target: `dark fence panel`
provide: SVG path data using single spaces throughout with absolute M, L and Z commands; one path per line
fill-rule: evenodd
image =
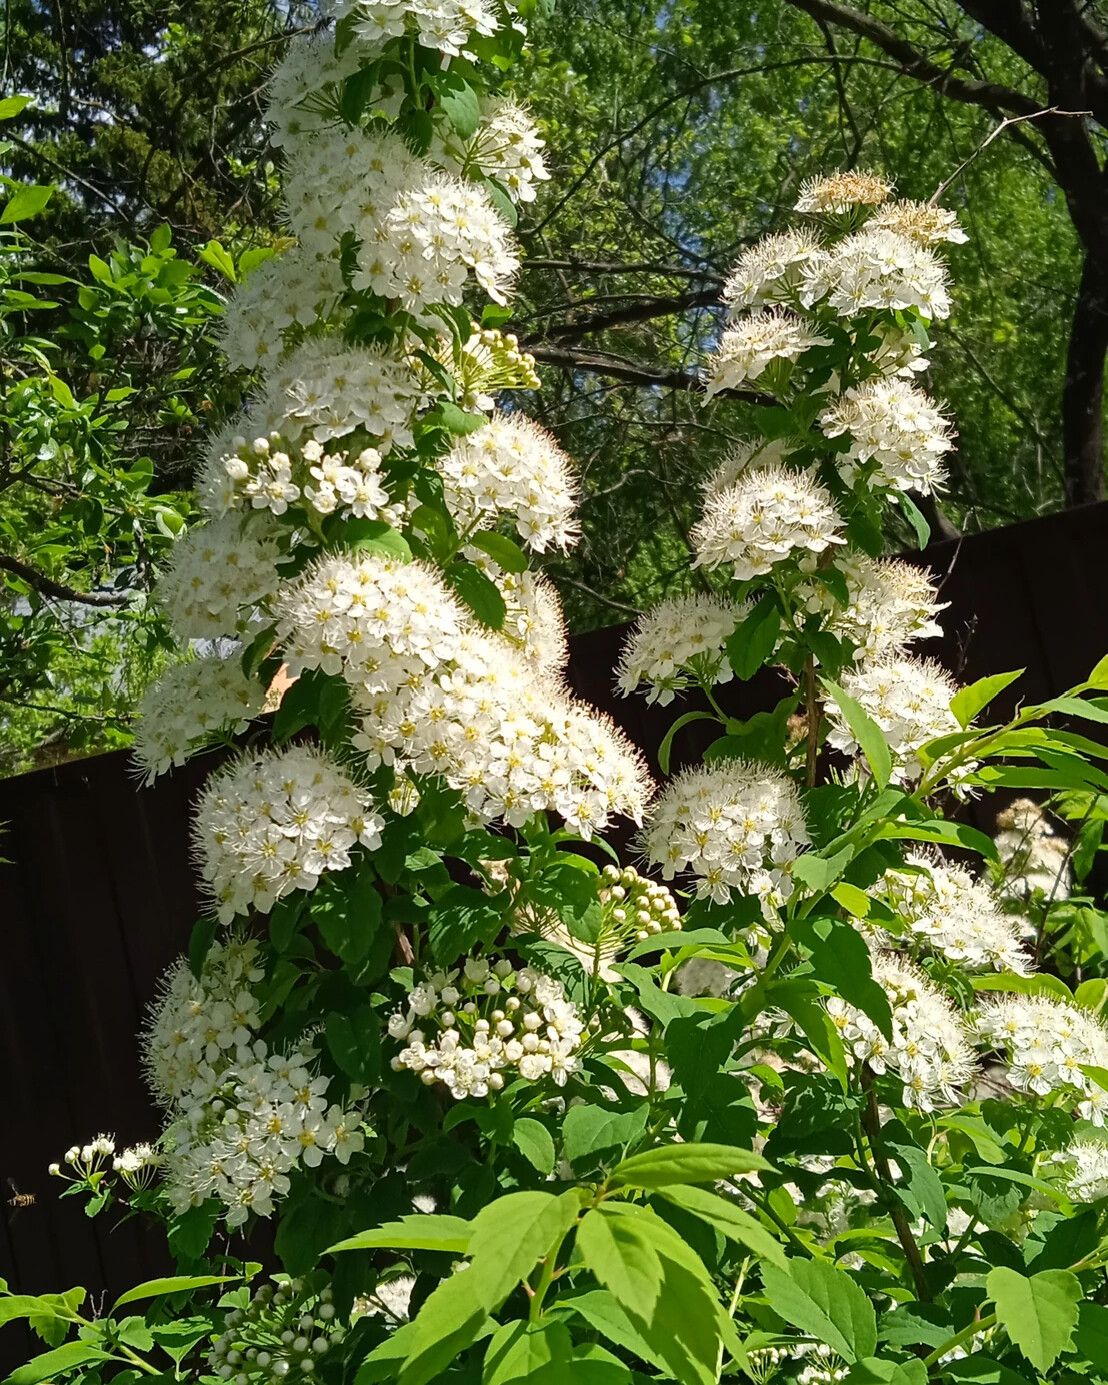
M 127 1143 L 155 1136 L 160 1122 L 141 1081 L 135 1037 L 158 977 L 185 945 L 198 906 L 187 844 L 189 804 L 215 759 L 205 755 L 149 790 L 138 787 L 121 752 L 0 782 L 0 852 L 9 862 L 0 867 L 0 1068 L 4 1076 L 4 1137 L 0 1145 L 0 1187 L 5 1188 L 0 1227 L 0 1274 L 25 1293 L 65 1288 L 80 1282 L 109 1295 L 165 1269 L 156 1237 L 146 1237 L 137 1221 L 112 1230 L 110 1213 L 90 1223 L 77 1199 L 57 1200 L 59 1185 L 45 1171 L 67 1148 L 107 1129 Z M 929 650 L 964 680 L 1026 665 L 1018 694 L 1027 701 L 1048 697 L 1079 681 L 1108 648 L 1108 509 L 1107 503 L 932 547 L 922 556 L 943 583 L 945 637 Z M 577 694 L 607 710 L 651 759 L 676 712 L 613 695 L 612 672 L 622 640 L 623 628 L 589 632 L 572 640 L 569 679 Z M 778 675 L 765 672 L 750 683 L 725 687 L 724 705 L 736 716 L 749 715 L 784 695 Z M 676 740 L 675 764 L 699 750 L 695 724 Z M 8 1179 L 37 1202 L 20 1210 L 11 1206 Z M 13 1358 L 14 1329 L 0 1335 L 0 1361 Z

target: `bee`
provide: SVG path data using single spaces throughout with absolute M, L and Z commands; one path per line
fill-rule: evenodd
M 7 1205 L 15 1210 L 19 1210 L 30 1207 L 36 1204 L 37 1199 L 34 1193 L 21 1192 L 14 1180 L 10 1177 L 5 1180 L 12 1194 L 7 1200 Z

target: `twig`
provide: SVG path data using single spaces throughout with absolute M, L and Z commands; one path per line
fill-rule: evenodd
M 1054 116 L 1070 118 L 1081 118 L 1093 115 L 1090 110 L 1076 111 L 1066 111 L 1053 106 L 1025 114 L 1004 117 L 977 148 L 961 162 L 948 179 L 939 185 L 929 200 L 931 205 L 935 205 L 943 193 L 958 177 L 971 162 L 975 159 L 1007 128 L 1047 116 Z
M 87 593 L 59 583 L 16 559 L 0 554 L 0 570 L 8 571 L 25 582 L 37 592 L 48 599 L 78 603 L 98 607 L 120 607 L 129 604 L 132 598 L 132 593 L 121 593 L 101 592 Z

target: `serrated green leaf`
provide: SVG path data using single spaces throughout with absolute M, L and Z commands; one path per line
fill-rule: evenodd
M 653 1190 L 673 1185 L 714 1181 L 750 1172 L 772 1170 L 772 1164 L 752 1151 L 721 1144 L 678 1143 L 659 1147 L 633 1156 L 617 1165 L 610 1175 L 610 1186 L 614 1188 L 627 1186 Z
M 951 700 L 951 710 L 962 727 L 966 729 L 973 720 L 996 696 L 1024 673 L 1025 668 L 1013 671 L 985 677 L 959 690 Z
M 757 1219 L 742 1210 L 731 1200 L 699 1187 L 674 1185 L 660 1189 L 660 1195 L 687 1211 L 707 1222 L 728 1238 L 743 1245 L 758 1257 L 784 1267 L 786 1259 L 783 1247 Z
M 443 1251 L 462 1256 L 468 1253 L 473 1228 L 471 1222 L 450 1214 L 407 1214 L 395 1221 L 356 1234 L 329 1247 L 325 1253 L 332 1254 L 347 1251 L 380 1248 Z
M 541 1122 L 531 1118 L 522 1118 L 515 1121 L 512 1134 L 512 1142 L 528 1160 L 540 1173 L 549 1174 L 553 1171 L 555 1164 L 555 1146 L 551 1134 Z
M 873 1356 L 876 1348 L 876 1319 L 873 1307 L 865 1292 L 845 1271 L 822 1260 L 789 1260 L 787 1270 L 771 1264 L 762 1265 L 763 1288 L 770 1306 L 790 1325 L 828 1345 L 849 1363 Z
M 1041 1372 L 1049 1370 L 1063 1350 L 1070 1346 L 1083 1294 L 1079 1278 L 1067 1270 L 1046 1270 L 1028 1277 L 1006 1266 L 1000 1266 L 991 1270 L 985 1282 L 986 1294 L 994 1302 L 998 1319 L 1022 1354 Z
M 114 1308 L 145 1299 L 181 1292 L 190 1292 L 213 1285 L 235 1281 L 241 1277 L 236 1275 L 216 1276 L 206 1275 L 202 1276 L 175 1276 L 147 1281 L 128 1290 L 115 1301 Z
M 855 699 L 848 696 L 837 684 L 830 680 L 824 680 L 824 686 L 831 694 L 867 762 L 879 788 L 884 789 L 888 784 L 892 770 L 892 756 L 884 734 L 876 723 Z

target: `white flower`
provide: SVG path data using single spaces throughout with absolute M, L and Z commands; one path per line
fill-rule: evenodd
M 472 34 L 490 36 L 500 27 L 494 7 L 485 0 L 327 0 L 327 9 L 338 19 L 350 17 L 354 34 L 368 42 L 377 43 L 409 33 L 415 36 L 422 47 L 433 49 L 452 57 L 462 56 L 473 57 L 466 47 Z
M 794 209 L 804 213 L 819 213 L 837 215 L 847 212 L 857 205 L 880 205 L 891 195 L 893 184 L 879 175 L 863 170 L 849 170 L 838 173 L 808 179 L 802 185 L 800 195 Z
M 896 200 L 883 206 L 866 223 L 867 229 L 891 230 L 922 245 L 932 245 L 944 242 L 965 243 L 969 238 L 957 221 L 955 213 L 931 203 L 908 200 Z
M 893 559 L 872 559 L 863 553 L 851 551 L 836 558 L 833 566 L 844 575 L 849 600 L 845 607 L 841 607 L 824 582 L 813 577 L 800 582 L 797 591 L 809 613 L 824 613 L 828 632 L 850 639 L 856 646 L 854 657 L 856 662 L 874 661 L 898 654 L 914 641 L 941 636 L 942 631 L 935 618 L 946 605 L 936 601 L 937 591 L 926 569 Z
M 221 322 L 221 347 L 233 368 L 257 369 L 278 360 L 285 348 L 284 334 L 291 329 L 309 327 L 330 315 L 344 289 L 339 261 L 298 246 L 263 261 L 236 288 Z
M 1108 1195 L 1108 1143 L 1087 1139 L 1074 1141 L 1066 1151 L 1054 1156 L 1057 1161 L 1072 1166 L 1067 1187 L 1069 1197 L 1079 1202 L 1096 1202 Z
M 1072 891 L 1073 880 L 1068 840 L 1055 834 L 1041 807 L 1029 799 L 1016 799 L 997 818 L 998 831 L 995 838 L 998 853 L 1005 869 L 1000 889 L 1005 897 L 1024 900 L 1040 891 L 1048 898 L 1066 899 Z
M 1108 1067 L 1108 1032 L 1089 1011 L 1043 994 L 1002 996 L 983 1005 L 977 1020 L 980 1037 L 1004 1053 L 1008 1062 L 1008 1080 L 1015 1089 L 1044 1097 L 1058 1092 L 1075 1102 L 1077 1114 L 1101 1127 L 1108 1111 L 1108 1094 L 1082 1072 L 1082 1065 Z
M 706 595 L 695 595 L 664 601 L 639 618 L 625 643 L 617 670 L 617 686 L 625 697 L 645 683 L 647 703 L 670 704 L 677 692 L 695 685 L 712 686 L 730 681 L 734 674 L 724 652 L 724 645 L 737 626 L 749 613 L 749 606 Z
M 765 236 L 744 252 L 726 281 L 722 295 L 724 302 L 730 305 L 732 318 L 747 309 L 758 308 L 771 304 L 798 303 L 798 292 L 805 268 L 823 254 L 820 240 L 808 230 L 798 229 Z
M 831 345 L 831 339 L 820 334 L 814 325 L 795 313 L 778 308 L 764 309 L 737 320 L 725 331 L 718 347 L 709 364 L 709 377 L 706 389 L 706 401 L 722 390 L 736 388 L 745 381 L 759 378 L 772 361 L 780 359 L 795 362 L 812 347 Z
M 733 485 L 708 498 L 703 517 L 693 530 L 690 538 L 696 551 L 695 565 L 713 569 L 724 563 L 733 563 L 734 579 L 741 582 L 770 572 L 774 565 L 797 553 L 821 553 L 830 545 L 843 543 L 841 519 L 826 489 L 804 472 L 794 472 L 781 465 L 745 470 Z
M 894 782 L 903 783 L 917 779 L 923 770 L 917 752 L 931 740 L 961 730 L 960 724 L 949 706 L 957 690 L 956 686 L 939 666 L 931 661 L 906 658 L 893 658 L 844 672 L 841 681 L 846 694 L 858 702 L 883 732 L 892 754 Z M 825 705 L 831 724 L 828 740 L 831 747 L 853 755 L 859 748 L 837 704 L 831 696 Z
M 454 377 L 459 389 L 458 405 L 469 412 L 492 412 L 496 405 L 495 392 L 511 389 L 538 390 L 542 385 L 535 368 L 535 359 L 530 353 L 520 350 L 517 337 L 492 329 L 483 329 L 472 334 L 459 348 L 452 339 L 441 338 L 436 357 Z
M 792 895 L 791 864 L 809 840 L 799 796 L 794 785 L 775 770 L 736 760 L 728 760 L 686 771 L 672 779 L 651 808 L 641 841 L 646 857 L 661 868 L 666 881 L 683 871 L 694 875 L 697 896 L 725 904 L 734 892 L 759 896 L 767 920 L 775 917 L 775 909 Z
M 486 1097 L 513 1077 L 536 1082 L 548 1076 L 559 1086 L 582 1067 L 577 1053 L 585 1030 L 575 1005 L 566 999 L 560 982 L 524 967 L 518 974 L 501 962 L 496 968 L 496 985 L 491 987 L 485 960 L 469 958 L 459 970 L 433 974 L 409 994 L 407 1012 L 396 1012 L 389 1022 L 389 1034 L 408 1041 L 391 1062 L 394 1070 L 408 1069 L 418 1074 L 426 1085 L 443 1084 L 455 1099 Z
M 379 845 L 383 819 L 370 809 L 369 793 L 355 785 L 323 752 L 299 745 L 236 759 L 208 779 L 199 801 L 194 824 L 194 839 L 202 874 L 218 906 L 220 919 L 226 922 L 252 908 L 267 913 L 278 899 L 295 889 L 313 890 L 321 874 L 349 867 L 351 850 L 357 842 L 373 850 Z
M 885 901 L 909 929 L 911 941 L 918 938 L 935 951 L 971 970 L 993 969 L 1025 976 L 1030 974 L 1030 963 L 1022 948 L 1019 930 L 1014 920 L 1000 910 L 987 885 L 973 878 L 963 867 L 917 851 L 906 858 L 907 869 L 889 871 L 870 892 Z
M 270 134 L 271 145 L 293 152 L 299 143 L 339 120 L 341 84 L 356 72 L 366 59 L 365 49 L 357 44 L 349 44 L 336 56 L 334 35 L 322 33 L 296 34 L 289 43 L 282 61 L 269 79 L 269 99 L 265 113 L 266 121 L 274 127 Z
M 279 555 L 276 533 L 264 519 L 245 524 L 238 515 L 228 515 L 192 529 L 174 543 L 168 568 L 155 587 L 154 598 L 166 613 L 178 639 L 214 639 L 242 634 L 255 616 L 257 608 L 267 600 L 280 584 L 276 566 Z
M 843 316 L 854 317 L 872 309 L 897 310 L 913 308 L 928 319 L 948 317 L 951 309 L 945 265 L 927 246 L 899 232 L 870 225 L 832 246 L 826 253 L 806 266 L 800 298 L 806 308 L 825 300 Z
M 537 671 L 560 676 L 569 658 L 568 634 L 557 589 L 541 574 L 527 569 L 518 573 L 504 572 L 478 549 L 467 547 L 464 554 L 495 582 L 505 601 L 507 614 L 498 634 L 518 649 Z
M 577 527 L 572 515 L 577 502 L 577 479 L 573 463 L 551 435 L 529 419 L 518 415 L 495 415 L 484 428 L 456 440 L 454 447 L 436 462 L 444 481 L 445 500 L 461 533 L 477 527 L 494 527 L 501 517 L 513 517 L 517 533 L 528 548 L 543 553 L 549 546 L 564 549 L 577 540 Z
M 884 485 L 900 491 L 914 490 L 928 495 L 940 487 L 946 476 L 943 456 L 953 448 L 953 431 L 948 420 L 927 396 L 902 378 L 873 378 L 845 395 L 821 414 L 818 423 L 829 438 L 849 432 L 853 444 L 839 464 L 840 473 L 849 485 L 863 470 L 869 484 Z
M 198 658 L 170 666 L 144 693 L 136 729 L 134 755 L 144 770 L 147 784 L 173 766 L 181 766 L 189 756 L 219 737 L 241 733 L 263 708 L 266 698 L 265 687 L 246 677 L 237 654 L 227 659 L 212 657 Z
M 701 487 L 704 506 L 716 496 L 732 487 L 747 470 L 765 469 L 779 465 L 795 450 L 783 439 L 769 440 L 759 438 L 738 440 L 711 471 Z
M 826 1002 L 829 1015 L 854 1062 L 865 1062 L 875 1074 L 894 1074 L 902 1084 L 902 1104 L 926 1112 L 961 1101 L 958 1089 L 968 1081 L 975 1065 L 968 1030 L 948 999 L 919 969 L 895 957 L 879 955 L 873 958 L 872 975 L 885 991 L 893 1014 L 891 1043 L 869 1016 L 835 996 Z
M 529 113 L 512 98 L 493 95 L 481 98 L 481 120 L 475 133 L 467 140 L 462 140 L 451 126 L 437 126 L 428 158 L 462 177 L 472 176 L 474 170 L 497 179 L 514 201 L 525 203 L 534 201 L 537 194 L 536 184 L 549 179 L 542 152 L 544 144 Z

